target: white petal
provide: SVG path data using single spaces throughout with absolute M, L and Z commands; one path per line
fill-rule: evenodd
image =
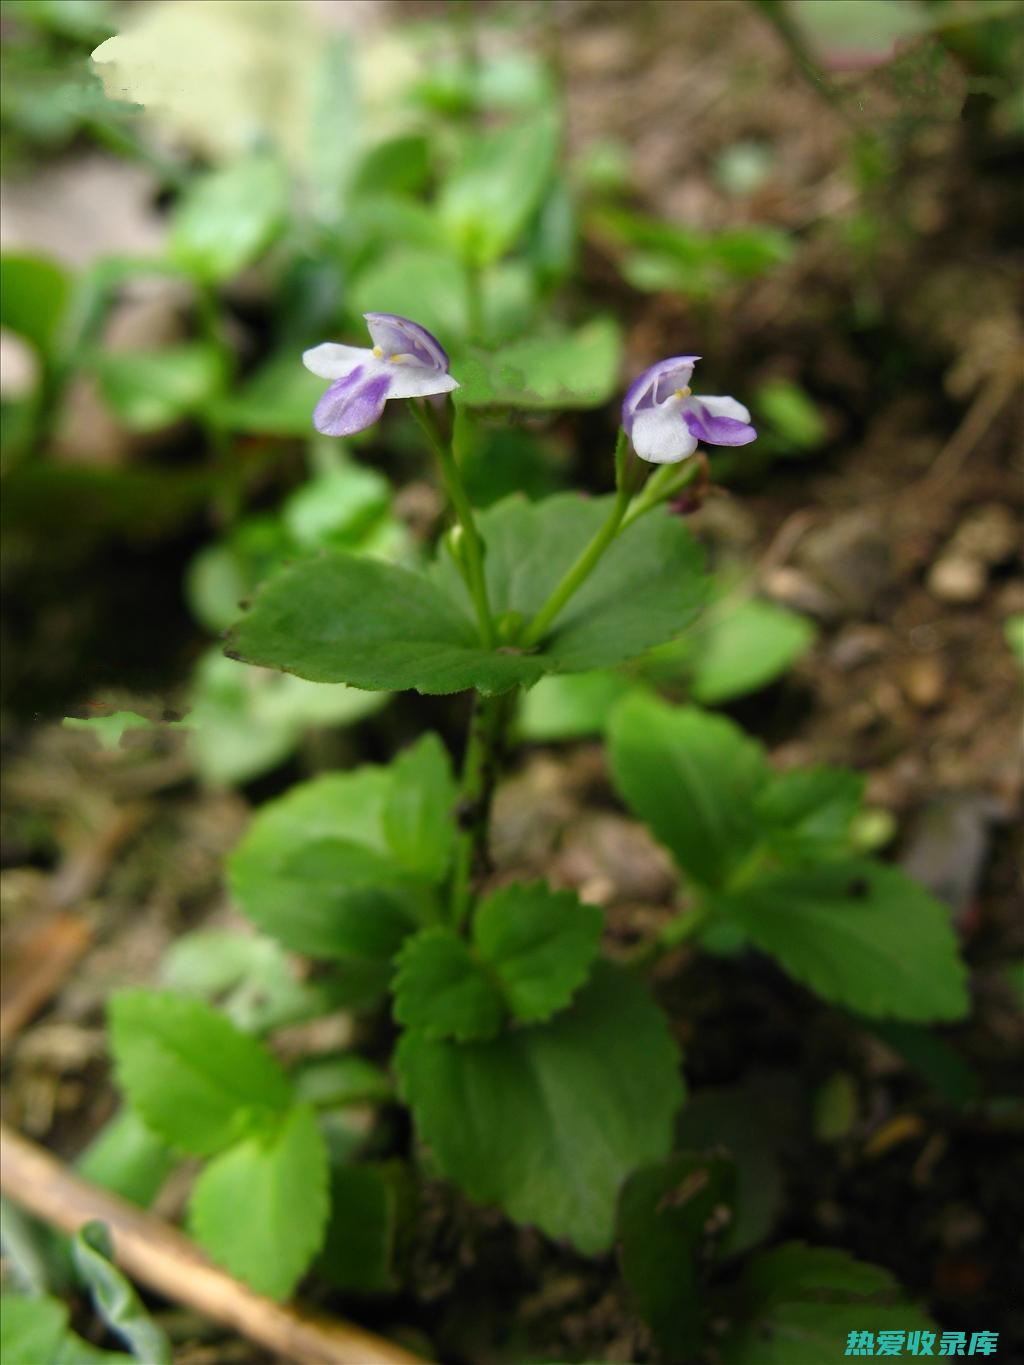
M 752 419 L 747 408 L 732 397 L 724 396 L 710 396 L 700 395 L 695 398 L 712 416 L 729 418 L 749 424 Z
M 693 453 L 698 443 L 682 418 L 682 400 L 673 398 L 658 406 L 642 409 L 635 414 L 632 425 L 631 440 L 637 455 L 650 462 L 658 464 L 669 464 L 679 462 Z
M 458 382 L 450 375 L 425 366 L 404 362 L 388 363 L 390 378 L 389 398 L 403 398 L 422 397 L 451 392 L 459 387 Z
M 330 380 L 339 379 L 350 373 L 355 366 L 370 363 L 375 365 L 379 363 L 370 348 L 360 348 L 327 342 L 305 351 L 302 358 L 305 367 L 319 377 Z

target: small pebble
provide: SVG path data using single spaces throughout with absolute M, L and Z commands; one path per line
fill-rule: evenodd
M 945 672 L 940 662 L 932 657 L 923 657 L 912 661 L 905 671 L 903 678 L 903 689 L 907 697 L 914 706 L 922 710 L 929 710 L 936 706 L 944 696 L 946 680 Z
M 955 533 L 949 548 L 967 558 L 976 559 L 987 565 L 998 565 L 1011 558 L 1020 544 L 1020 538 L 1013 515 L 1005 505 L 998 503 L 987 503 L 974 508 L 962 520 Z
M 977 601 L 982 597 L 986 589 L 987 577 L 985 566 L 980 561 L 958 554 L 947 554 L 934 563 L 928 575 L 927 586 L 932 595 L 943 601 L 951 603 L 969 603 Z

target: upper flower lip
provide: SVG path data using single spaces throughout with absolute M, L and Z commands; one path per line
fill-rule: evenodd
M 702 357 L 698 355 L 687 355 L 667 358 L 651 366 L 633 381 L 627 390 L 623 403 L 623 424 L 629 434 L 634 414 L 638 408 L 668 397 L 676 389 L 688 386 L 695 365 Z M 663 385 L 670 391 L 666 393 L 659 392 L 663 380 L 670 380 L 669 384 Z
M 413 321 L 392 313 L 365 313 L 373 348 L 323 343 L 302 353 L 305 367 L 322 378 L 333 381 L 316 406 L 313 419 L 317 429 L 327 435 L 351 435 L 372 425 L 380 416 L 388 398 L 424 397 L 450 392 L 460 386 L 448 371 L 449 359 L 443 347 L 429 331 Z
M 386 355 L 399 354 L 410 354 L 423 363 L 445 372 L 449 371 L 450 361 L 449 356 L 439 341 L 425 328 L 411 320 L 398 315 L 384 312 L 368 312 L 363 315 L 374 343 L 380 346 Z M 405 345 L 393 345 L 392 342 L 401 342 Z
M 649 367 L 629 386 L 622 405 L 622 424 L 638 456 L 654 463 L 676 463 L 691 455 L 699 442 L 732 446 L 747 444 L 757 438 L 748 409 L 731 397 L 693 395 L 689 386 L 694 367 L 701 357 L 688 355 L 667 358 Z

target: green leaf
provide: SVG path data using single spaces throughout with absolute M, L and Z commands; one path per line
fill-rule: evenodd
M 147 1127 L 132 1109 L 124 1106 L 103 1128 L 77 1160 L 76 1169 L 83 1178 L 143 1207 L 150 1206 L 170 1173 L 178 1163 L 178 1159 L 168 1146 Z
M 176 940 L 161 961 L 161 983 L 174 991 L 218 1003 L 224 1014 L 243 1032 L 258 1034 L 324 1014 L 336 1005 L 329 984 L 324 980 L 302 980 L 293 961 L 276 941 L 262 936 L 245 936 L 233 931 L 197 930 Z
M 468 407 L 503 406 L 532 409 L 600 406 L 608 400 L 616 388 L 621 362 L 622 340 L 619 326 L 612 318 L 596 318 L 573 332 L 563 331 L 521 339 L 490 353 L 475 350 L 456 367 L 461 386 L 455 395 L 457 404 Z
M 714 911 L 738 923 L 754 944 L 776 958 L 788 972 L 824 998 L 870 1016 L 920 1021 L 962 1018 L 968 1008 L 964 966 L 959 957 L 948 909 L 900 870 L 865 860 L 847 859 L 801 869 L 768 874 L 740 890 L 715 898 Z
M 399 957 L 394 986 L 396 1020 L 434 1040 L 453 1037 L 461 1041 L 493 1037 L 500 1028 L 506 1007 L 523 1023 L 544 1020 L 569 1004 L 575 991 L 584 983 L 597 950 L 604 915 L 597 907 L 581 903 L 573 892 L 554 892 L 542 883 L 513 885 L 496 892 L 479 906 L 473 920 L 472 947 L 453 930 L 442 926 L 425 930 L 407 941 Z
M 168 992 L 118 991 L 110 1005 L 111 1039 L 119 1085 L 150 1128 L 174 1147 L 196 1155 L 212 1155 L 239 1138 L 245 1129 L 268 1121 L 291 1101 L 291 1087 L 274 1058 L 257 1042 L 239 1031 L 220 1013 L 197 1000 L 186 999 Z
M 783 861 L 793 863 L 813 862 L 850 853 L 851 826 L 861 807 L 865 782 L 863 777 L 851 770 L 822 764 L 773 775 L 767 786 L 757 795 L 758 814 L 764 825 L 764 837 L 772 849 Z
M 528 741 L 546 742 L 579 738 L 602 733 L 616 705 L 636 687 L 632 680 L 616 672 L 596 670 L 590 672 L 560 676 L 554 675 L 543 678 L 526 692 L 520 704 L 518 723 L 520 735 Z
M 473 942 L 480 959 L 488 966 L 513 1014 L 525 1023 L 545 1020 L 566 1006 L 586 979 L 597 951 L 603 923 L 603 914 L 599 907 L 581 902 L 572 891 L 554 891 L 540 882 L 532 884 L 514 884 L 496 891 L 479 905 L 473 920 Z
M 558 117 L 550 108 L 500 129 L 468 135 L 461 159 L 441 189 L 437 208 L 454 244 L 467 261 L 478 266 L 493 263 L 513 245 L 540 204 L 555 165 L 559 138 Z
M 395 1018 L 399 1023 L 416 1029 L 425 1039 L 438 1040 L 452 1038 L 462 1041 L 494 1037 L 501 1025 L 504 1011 L 501 994 L 476 959 L 467 943 L 451 928 L 439 926 L 421 931 L 407 940 L 399 955 L 393 985 Z
M 285 796 L 263 806 L 227 862 L 231 892 L 248 917 L 261 929 L 291 949 L 319 957 L 387 961 L 415 924 L 415 882 L 391 860 L 384 829 L 384 811 L 394 779 L 387 769 L 366 766 L 349 773 L 333 773 L 293 788 Z
M 120 748 L 123 735 L 131 729 L 153 729 L 154 722 L 145 717 L 134 712 L 120 710 L 109 714 L 89 717 L 63 717 L 62 724 L 63 728 L 86 731 L 93 734 L 102 748 L 109 751 Z
M 0 1301 L 0 1353 L 5 1365 L 47 1365 L 56 1359 L 67 1330 L 68 1311 L 62 1302 L 48 1297 L 28 1298 L 5 1293 Z
M 302 1105 L 286 1113 L 273 1131 L 257 1134 L 225 1152 L 208 1164 L 195 1183 L 190 1202 L 190 1222 L 196 1237 L 209 1254 L 257 1291 L 278 1300 L 288 1298 L 322 1244 L 329 1213 L 327 1150 L 312 1108 Z
M 438 248 L 403 246 L 372 262 L 356 276 L 351 285 L 350 303 L 352 312 L 386 311 L 413 317 L 422 325 L 448 342 L 465 336 L 468 324 L 468 284 L 464 265 L 449 252 Z
M 388 704 L 387 693 L 372 693 L 339 685 L 323 685 L 290 675 L 246 665 L 225 657 L 216 647 L 199 659 L 192 679 L 191 708 L 187 720 L 190 750 L 202 779 L 216 785 L 231 785 L 249 781 L 279 764 L 297 747 L 304 732 L 311 727 L 352 724 Z
M 101 1222 L 89 1222 L 82 1226 L 71 1242 L 73 1260 L 76 1269 L 88 1288 L 97 1311 L 110 1329 L 126 1343 L 135 1359 L 149 1365 L 172 1365 L 172 1350 L 167 1337 L 149 1316 L 132 1284 L 112 1262 L 113 1248 L 108 1228 Z
M 664 1158 L 670 1146 L 672 1117 L 682 1100 L 679 1058 L 663 1018 L 639 982 L 608 964 L 600 964 L 571 1007 L 546 1024 L 515 1030 L 483 1043 L 432 1042 L 416 1030 L 405 1033 L 395 1058 L 402 1091 L 441 1171 L 480 1203 L 497 1203 L 517 1222 L 536 1225 L 551 1238 L 570 1240 L 585 1255 L 607 1250 L 613 1240 L 615 1204 L 622 1181 L 638 1166 Z
M 578 672 L 623 661 L 678 633 L 694 618 L 703 594 L 700 552 L 685 525 L 665 511 L 657 511 L 622 534 L 554 624 L 538 655 L 525 655 L 508 648 L 488 652 L 479 645 L 468 594 L 458 570 L 445 550 L 430 579 L 401 568 L 337 553 L 296 564 L 277 573 L 258 591 L 251 610 L 231 634 L 231 650 L 250 662 L 295 673 L 317 682 L 345 682 L 363 688 L 443 693 L 474 687 L 489 694 L 536 680 L 544 672 Z M 492 611 L 532 617 L 606 519 L 611 500 L 562 495 L 534 504 L 515 496 L 484 512 L 478 522 L 487 547 L 486 572 Z
M 337 552 L 291 566 L 275 574 L 257 593 L 251 609 L 229 636 L 231 650 L 247 661 L 293 673 L 316 682 L 342 682 L 372 690 L 402 690 L 413 687 L 425 693 L 447 693 L 475 687 L 490 694 L 539 677 L 544 667 L 535 659 L 483 650 L 471 619 L 427 578 L 406 569 Z
M 0 257 L 0 324 L 26 339 L 42 357 L 48 357 L 54 349 L 65 313 L 70 292 L 70 282 L 65 270 L 45 257 L 4 252 Z
M 331 1213 L 317 1270 L 334 1285 L 349 1292 L 365 1294 L 395 1291 L 399 1282 L 397 1262 L 400 1226 L 407 1214 L 413 1198 L 409 1173 L 400 1162 L 390 1162 L 371 1165 L 339 1166 L 331 1171 Z
M 320 1109 L 325 1109 L 366 1102 L 375 1103 L 388 1101 L 392 1096 L 392 1085 L 386 1073 L 363 1057 L 352 1052 L 340 1055 L 313 1057 L 302 1063 L 293 1076 L 297 1099 L 311 1104 Z
M 723 1365 L 822 1365 L 823 1360 L 840 1359 L 848 1332 L 856 1330 L 935 1331 L 934 1323 L 904 1297 L 895 1279 L 881 1267 L 855 1260 L 845 1252 L 790 1243 L 751 1259 L 730 1304 L 732 1324 L 720 1347 Z
M 630 697 L 615 710 L 608 730 L 613 781 L 632 811 L 647 824 L 656 838 L 670 850 L 679 864 L 694 880 L 709 886 L 723 885 L 758 841 L 760 830 L 755 804 L 758 793 L 769 780 L 769 769 L 762 748 L 729 720 L 688 707 L 674 708 L 653 698 Z
M 789 381 L 778 379 L 762 385 L 756 392 L 754 407 L 760 421 L 766 424 L 772 435 L 787 452 L 801 454 L 814 450 L 823 444 L 827 434 L 827 426 L 818 408 L 803 390 Z
M 702 1151 L 707 1155 L 727 1155 L 734 1164 L 735 1195 L 732 1221 L 723 1236 L 723 1251 L 730 1255 L 744 1251 L 768 1238 L 785 1206 L 782 1153 L 790 1149 L 805 1118 L 795 1079 L 787 1073 L 751 1072 L 737 1085 L 703 1087 L 690 1096 L 677 1124 L 677 1140 L 680 1147 Z M 757 1113 L 757 1125 L 751 1125 L 750 1115 Z
M 424 133 L 406 133 L 382 140 L 364 152 L 354 173 L 349 191 L 353 196 L 372 194 L 415 195 L 423 189 L 430 177 L 431 144 Z
M 157 430 L 201 408 L 223 383 L 222 361 L 215 349 L 203 343 L 187 343 L 154 351 L 99 352 L 92 360 L 103 398 L 129 429 L 144 431 Z
M 701 552 L 683 522 L 660 508 L 621 534 L 556 621 L 539 654 L 531 657 L 548 672 L 575 673 L 626 661 L 686 629 L 697 613 L 705 592 Z M 512 611 L 527 619 L 533 616 L 607 519 L 612 498 L 585 499 L 576 494 L 561 494 L 533 504 L 515 495 L 484 511 L 477 521 L 487 549 L 485 567 L 491 607 L 497 616 Z M 435 580 L 469 612 L 469 597 L 459 572 L 446 550 L 433 570 Z
M 816 630 L 803 616 L 770 602 L 750 599 L 718 617 L 712 616 L 707 626 L 694 636 L 695 659 L 690 691 L 695 701 L 705 705 L 716 705 L 761 688 L 780 676 L 814 641 Z
M 1024 669 L 1024 613 L 1017 613 L 1007 618 L 1004 624 L 1003 631 L 1006 642 L 1020 666 Z
M 345 464 L 318 475 L 292 493 L 282 508 L 282 521 L 293 541 L 304 549 L 332 548 L 361 549 L 368 536 L 388 513 L 391 499 L 391 486 L 380 474 L 355 464 Z
M 427 734 L 397 757 L 391 765 L 392 782 L 383 813 L 383 827 L 389 847 L 396 860 L 403 868 L 432 882 L 440 882 L 446 874 L 451 860 L 455 834 L 454 813 L 458 792 L 447 750 L 435 734 Z
M 285 436 L 308 436 L 312 429 L 312 412 L 325 387 L 325 382 L 302 367 L 296 351 L 288 350 L 270 358 L 228 394 L 214 397 L 207 405 L 208 415 L 224 428 L 240 433 Z
M 691 1360 L 700 1353 L 705 1302 L 697 1274 L 705 1240 L 729 1226 L 733 1179 L 730 1161 L 682 1152 L 657 1165 L 644 1167 L 629 1178 L 621 1193 L 618 1212 L 618 1231 L 622 1271 L 637 1310 L 671 1360 Z
M 231 279 L 263 253 L 284 226 L 288 205 L 288 184 L 280 163 L 266 154 L 254 154 L 209 172 L 192 182 L 172 216 L 168 250 L 172 260 L 202 280 L 216 282 Z

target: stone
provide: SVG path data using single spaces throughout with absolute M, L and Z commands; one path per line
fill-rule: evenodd
M 983 596 L 987 585 L 987 574 L 985 565 L 979 560 L 957 553 L 946 553 L 933 563 L 928 575 L 927 584 L 929 592 L 941 601 L 957 604 L 976 602 Z
M 945 693 L 946 681 L 945 671 L 940 661 L 933 657 L 922 657 L 914 660 L 905 669 L 902 680 L 903 690 L 910 702 L 920 710 L 929 710 L 938 705 Z
M 892 560 L 889 535 L 877 517 L 860 509 L 842 514 L 825 524 L 810 530 L 797 547 L 796 558 L 799 565 L 823 588 L 834 596 L 849 615 L 867 615 L 876 605 L 892 578 Z

